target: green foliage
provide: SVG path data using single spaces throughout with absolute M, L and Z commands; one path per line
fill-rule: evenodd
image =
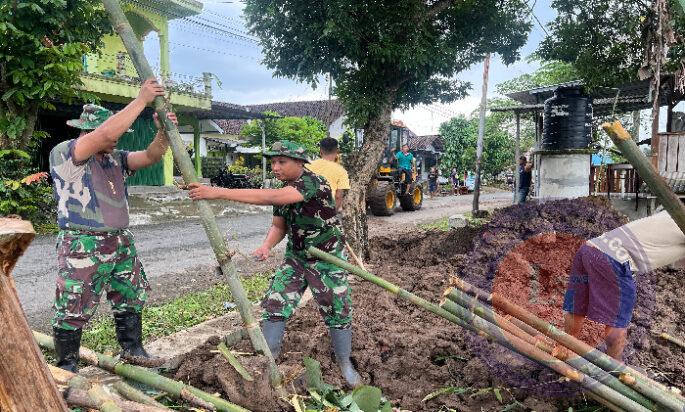
M 298 143 L 302 145 L 310 156 L 318 154 L 318 143 L 327 136 L 327 130 L 325 125 L 320 121 L 314 118 L 307 116 L 302 117 L 283 117 L 264 120 L 266 146 L 269 147 L 275 142 L 279 140 L 290 140 Z M 241 130 L 241 135 L 250 139 L 250 143 L 257 146 L 261 146 L 262 136 L 261 121 L 251 121 L 243 126 Z M 263 114 L 278 116 L 278 113 L 272 112 L 266 112 Z
M 527 73 L 501 83 L 496 86 L 498 93 L 503 94 L 527 90 L 535 88 L 553 85 L 580 79 L 580 75 L 571 63 L 556 61 L 540 61 L 539 57 L 535 56 L 527 61 L 529 64 L 537 61 L 541 64 L 533 73 Z
M 79 75 L 82 70 L 82 55 L 96 51 L 101 44 L 101 37 L 110 32 L 111 27 L 99 0 L 43 0 L 39 1 L 0 1 L 0 148 L 28 148 L 32 138 L 44 136 L 34 132 L 38 109 L 54 109 L 53 102 L 57 100 L 70 102 L 74 99 L 94 99 L 93 95 L 80 91 L 75 87 L 81 84 Z
M 444 217 L 440 219 L 429 223 L 419 224 L 418 223 L 417 227 L 423 230 L 430 230 L 449 231 L 449 224 L 448 217 Z
M 351 393 L 347 393 L 324 382 L 319 362 L 308 357 L 304 359 L 305 371 L 305 376 L 310 397 L 305 399 L 305 407 L 307 411 L 327 411 L 334 410 L 344 412 L 390 412 L 392 409 L 391 403 L 384 398 L 380 389 L 376 387 L 365 385 L 360 386 L 354 389 Z M 294 401 L 297 402 L 296 410 L 301 409 L 298 397 L 294 397 Z
M 475 162 L 475 149 L 477 141 L 477 127 L 475 130 L 473 122 L 468 120 L 465 116 L 458 116 L 440 125 L 439 132 L 445 143 L 444 153 L 440 163 L 441 171 L 443 176 L 450 176 L 452 168 L 457 168 L 457 172 L 462 173 L 467 170 L 471 170 Z
M 643 32 L 650 21 L 654 21 L 650 7 L 652 2 L 628 0 L 554 0 L 551 6 L 557 10 L 557 17 L 550 25 L 551 34 L 541 44 L 538 53 L 543 59 L 560 61 L 572 64 L 586 84 L 591 87 L 605 86 L 609 87 L 632 81 L 638 80 L 638 71 L 644 60 Z M 685 18 L 676 0 L 668 1 L 672 20 L 666 23 L 671 25 L 676 33 L 682 33 L 685 23 Z M 685 48 L 682 43 L 670 49 L 663 71 L 667 72 L 679 68 L 680 61 L 685 55 Z
M 56 206 L 52 188 L 48 183 L 46 173 L 39 173 L 30 166 L 30 156 L 24 151 L 12 149 L 0 150 L 0 216 L 14 214 L 19 215 L 42 228 L 37 228 L 40 232 L 51 231 L 52 227 L 44 225 L 54 224 L 56 219 L 55 212 Z
M 222 315 L 235 309 L 226 308 L 224 303 L 231 300 L 230 289 L 227 284 L 219 284 L 203 291 L 190 293 L 158 306 L 146 306 L 143 311 L 143 335 L 146 340 L 153 339 L 169 335 Z M 115 351 L 119 349 L 111 316 L 102 316 L 88 324 L 83 333 L 83 345 L 100 352 L 109 351 Z M 271 274 L 268 272 L 240 278 L 250 300 L 257 301 L 267 289 Z
M 464 96 L 470 85 L 453 80 L 456 74 L 483 60 L 487 53 L 498 53 L 507 65 L 518 59 L 518 50 L 525 42 L 531 26 L 528 16 L 528 9 L 524 0 L 446 1 L 401 0 L 392 4 L 362 0 L 276 0 L 246 0 L 245 15 L 251 32 L 259 37 L 264 54 L 264 63 L 279 76 L 293 78 L 316 86 L 321 75 L 329 73 L 335 82 L 334 92 L 344 105 L 351 125 L 365 127 L 371 119 L 380 118 L 386 109 L 405 108 L 424 103 L 453 101 Z

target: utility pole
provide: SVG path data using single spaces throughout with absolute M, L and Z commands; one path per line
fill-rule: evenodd
M 480 110 L 480 117 L 478 135 L 476 157 L 476 172 L 474 186 L 474 193 L 472 211 L 473 218 L 479 213 L 479 203 L 481 180 L 481 162 L 482 158 L 486 111 L 487 97 L 488 82 L 490 59 L 490 54 L 488 53 L 485 58 L 484 62 L 482 94 Z
M 262 139 L 261 143 L 262 147 L 262 188 L 266 188 L 266 172 L 267 160 L 264 154 L 266 151 L 266 138 L 265 125 L 266 119 L 262 119 L 260 123 L 261 127 L 261 135 Z
M 517 111 L 515 115 L 516 115 L 516 144 L 515 148 L 514 171 L 514 179 L 515 183 L 514 188 L 514 198 L 513 203 L 517 205 L 519 198 L 518 194 L 520 186 L 520 181 L 519 166 L 518 164 L 520 156 L 520 112 Z

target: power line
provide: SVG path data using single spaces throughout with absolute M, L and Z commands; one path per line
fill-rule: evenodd
M 172 42 L 170 40 L 169 44 L 171 44 L 179 46 L 206 52 L 222 55 L 227 55 L 247 59 L 257 61 L 260 59 L 250 56 L 240 55 L 221 50 L 209 49 L 204 48 L 186 44 L 182 43 Z

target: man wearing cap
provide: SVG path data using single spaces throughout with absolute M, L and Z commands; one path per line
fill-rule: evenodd
M 311 288 L 312 293 L 326 324 L 329 328 L 333 349 L 346 382 L 353 387 L 360 383 L 360 378 L 351 362 L 352 318 L 352 300 L 346 272 L 333 265 L 308 256 L 307 249 L 313 246 L 345 260 L 343 233 L 336 212 L 332 191 L 325 179 L 308 170 L 304 166 L 308 161 L 303 147 L 290 141 L 277 142 L 264 155 L 270 158 L 273 174 L 286 185 L 279 189 L 229 189 L 205 186 L 197 183 L 191 184 L 190 196 L 193 200 L 206 199 L 221 199 L 261 205 L 273 205 L 272 225 L 263 244 L 252 254 L 259 260 L 266 259 L 271 249 L 287 235 L 288 239 L 284 261 L 276 271 L 262 304 L 264 310 L 262 326 L 264 335 L 274 358 L 279 356 L 287 318 L 291 317 L 307 287 Z
M 167 151 L 168 143 L 159 120 L 154 118 L 158 133 L 145 151 L 129 152 L 115 149 L 119 139 L 154 98 L 164 94 L 164 89 L 153 79 L 148 79 L 143 84 L 137 98 L 116 114 L 103 107 L 86 103 L 79 119 L 71 120 L 66 124 L 82 130 L 78 138 L 60 143 L 50 151 L 50 170 L 54 183 L 59 229 L 57 246 L 58 262 L 58 273 L 54 306 L 56 312 L 52 321 L 58 366 L 73 372 L 77 370 L 82 329 L 97 309 L 102 291 L 106 290 L 114 315 L 117 336 L 124 357 L 150 357 L 142 346 L 142 309 L 150 288 L 141 263 L 137 255 L 132 234 L 127 228 L 129 223 L 126 178 L 135 171 L 157 163 Z M 176 124 L 176 116 L 170 112 L 168 118 Z

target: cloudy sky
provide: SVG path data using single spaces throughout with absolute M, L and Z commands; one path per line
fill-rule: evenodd
M 323 85 L 315 90 L 304 84 L 288 79 L 274 78 L 271 71 L 261 64 L 261 51 L 253 37 L 247 34 L 242 16 L 243 3 L 239 1 L 207 0 L 201 15 L 185 19 L 175 19 L 170 24 L 170 34 L 171 70 L 175 79 L 185 81 L 202 76 L 202 72 L 212 72 L 221 83 L 220 87 L 214 82 L 213 89 L 214 99 L 241 104 L 254 104 L 271 102 L 326 99 L 328 95 L 327 79 L 322 79 Z M 402 120 L 419 135 L 435 133 L 440 123 L 459 113 L 470 114 L 479 105 L 482 83 L 482 64 L 477 64 L 459 75 L 459 79 L 470 82 L 473 87 L 468 97 L 448 105 L 435 105 L 415 108 L 406 112 L 395 112 L 393 117 Z M 545 36 L 544 29 L 532 19 L 535 24 L 521 53 L 522 60 L 510 66 L 504 66 L 496 55 L 491 62 L 488 97 L 496 96 L 494 86 L 501 82 L 532 71 L 537 67 L 524 61 L 534 51 Z M 536 2 L 532 1 L 534 13 L 543 25 L 555 17 L 550 5 L 551 0 L 540 0 Z M 146 39 L 145 50 L 152 64 L 158 64 L 159 47 L 154 33 Z

